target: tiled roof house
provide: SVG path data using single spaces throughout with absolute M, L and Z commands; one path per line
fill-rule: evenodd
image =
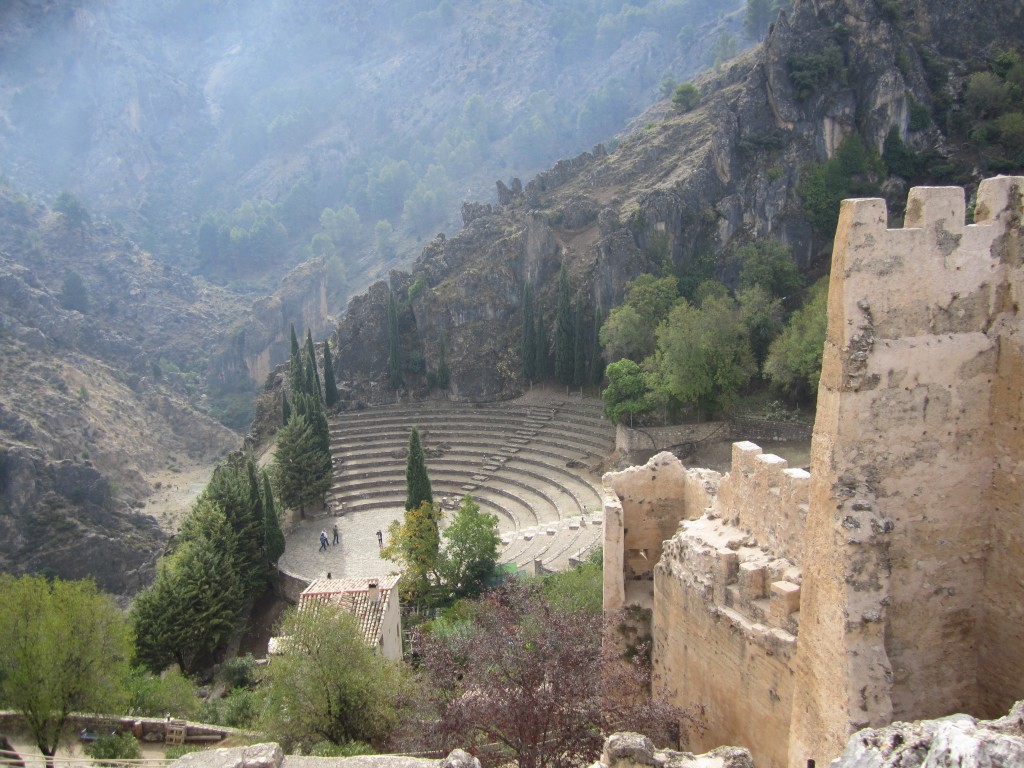
M 368 645 L 387 658 L 399 661 L 402 657 L 401 628 L 397 582 L 398 576 L 314 580 L 299 596 L 299 610 L 315 610 L 321 606 L 337 606 L 357 617 L 360 629 Z

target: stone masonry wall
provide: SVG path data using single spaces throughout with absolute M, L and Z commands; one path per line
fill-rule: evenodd
M 1003 329 L 1019 327 L 1019 311 L 1010 296 L 1020 292 L 1020 276 L 1008 264 L 1019 259 L 1022 177 L 985 180 L 978 193 L 975 225 L 965 226 L 964 191 L 958 188 L 916 188 L 909 195 L 904 229 L 888 230 L 882 200 L 844 200 L 833 253 L 827 335 L 812 450 L 810 510 L 803 548 L 804 588 L 789 763 L 794 767 L 836 756 L 852 730 L 900 719 L 929 718 L 960 711 L 979 713 L 985 680 L 1011 700 L 1020 694 L 1024 641 L 1007 624 L 1019 620 L 1024 589 L 1019 574 L 1020 495 L 1001 491 L 1012 483 L 998 479 L 1003 466 L 1021 483 L 1020 461 L 995 461 L 993 437 L 1011 430 L 993 410 L 1006 346 L 1019 349 L 1019 335 L 1008 339 Z M 986 623 L 1005 645 L 991 661 L 978 653 Z M 1018 673 L 998 681 L 986 670 L 1016 657 Z M 995 522 L 1008 526 L 1017 544 L 992 534 Z M 1008 608 L 1007 623 L 995 615 Z M 1009 503 L 993 508 L 995 497 Z
M 915 188 L 909 195 L 904 228 L 889 230 L 882 200 L 844 200 L 835 241 L 826 338 L 809 475 L 749 443 L 735 443 L 732 472 L 705 487 L 702 501 L 686 495 L 700 485 L 697 474 L 674 468 L 668 460 L 605 477 L 615 515 L 606 517 L 606 592 L 617 577 L 620 604 L 649 577 L 629 550 L 660 555 L 653 569 L 652 622 L 654 671 L 680 705 L 705 704 L 708 730 L 695 736 L 698 748 L 738 743 L 750 748 L 759 768 L 803 768 L 812 758 L 820 766 L 837 757 L 853 730 L 903 719 L 933 718 L 960 711 L 991 718 L 1024 696 L 1024 442 L 1024 244 L 1022 236 L 1024 177 L 998 177 L 980 185 L 973 225 L 965 225 L 964 191 L 951 188 Z M 675 518 L 679 526 L 669 541 L 660 542 Z
M 808 473 L 786 467 L 786 461 L 748 442 L 734 443 L 732 470 L 718 482 L 718 493 L 700 517 L 681 521 L 676 536 L 664 543 L 663 554 L 654 571 L 652 622 L 654 675 L 668 687 L 671 700 L 681 707 L 704 706 L 707 729 L 691 736 L 695 748 L 740 743 L 754 750 L 758 766 L 782 768 L 786 765 L 800 605 L 799 536 L 807 509 Z

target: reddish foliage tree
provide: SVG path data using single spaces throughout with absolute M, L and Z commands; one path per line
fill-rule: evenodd
M 649 697 L 650 676 L 642 653 L 633 654 L 630 661 L 610 650 L 615 644 L 602 642 L 604 624 L 601 616 L 556 611 L 545 601 L 539 587 L 512 582 L 473 602 L 473 621 L 438 625 L 432 632 L 414 632 L 412 642 L 428 697 L 428 708 L 407 730 L 404 747 L 446 752 L 457 746 L 471 750 L 486 764 L 500 764 L 514 759 L 520 768 L 568 768 L 592 762 L 599 756 L 604 736 L 617 730 L 641 731 L 662 743 L 675 736 L 681 724 L 699 724 L 695 715 Z

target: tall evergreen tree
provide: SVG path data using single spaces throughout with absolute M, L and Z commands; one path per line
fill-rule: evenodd
M 214 504 L 222 510 L 234 534 L 234 544 L 231 554 L 245 597 L 255 596 L 265 587 L 267 574 L 263 562 L 263 509 L 259 499 L 258 487 L 254 499 L 245 463 L 238 459 L 229 459 L 215 469 L 210 480 L 199 499 Z
M 306 367 L 304 363 L 301 350 L 292 353 L 290 357 L 289 368 L 289 383 L 293 404 L 296 397 L 307 392 L 306 377 Z
M 446 360 L 446 345 L 443 336 L 440 341 L 439 352 L 439 357 L 436 375 L 435 379 L 436 385 L 439 389 L 447 390 L 450 382 L 450 370 Z
M 570 290 L 567 269 L 563 260 L 560 273 L 558 299 L 555 322 L 555 371 L 556 379 L 561 385 L 572 385 L 574 365 L 574 343 L 573 320 L 570 298 Z
M 321 402 L 315 395 L 303 394 L 296 398 L 294 409 L 296 413 L 304 416 L 309 423 L 317 440 L 317 446 L 325 453 L 329 455 L 330 451 L 330 439 L 329 424 Z
M 329 340 L 325 340 L 324 345 L 323 357 L 324 367 L 324 397 L 327 408 L 331 408 L 338 402 L 339 396 L 333 364 L 333 361 L 329 344 Z
M 302 354 L 305 374 L 305 391 L 309 394 L 316 397 L 318 400 L 322 398 L 322 393 L 319 381 L 319 377 L 315 360 L 308 355 L 304 350 Z
M 591 365 L 590 371 L 591 375 L 591 383 L 594 385 L 600 385 L 604 377 L 604 363 L 600 341 L 600 329 L 602 322 L 602 314 L 599 306 L 595 308 L 595 315 L 592 342 Z
M 287 424 L 291 416 L 291 407 L 286 393 L 282 392 L 282 425 Z
M 406 510 L 417 509 L 424 501 L 433 504 L 432 491 L 418 429 L 413 426 L 409 438 L 406 477 L 407 483 L 407 496 L 405 506 Z
M 586 353 L 585 346 L 583 297 L 581 292 L 577 292 L 575 303 L 574 322 L 573 365 L 573 385 L 579 387 L 583 386 L 585 375 L 585 363 Z
M 538 315 L 537 320 L 536 343 L 536 352 L 535 375 L 537 380 L 544 380 L 550 375 L 550 367 L 549 363 L 550 355 L 550 344 L 544 319 L 542 315 Z
M 522 321 L 522 341 L 521 352 L 524 377 L 532 382 L 536 377 L 536 333 L 535 329 L 533 291 L 531 285 L 525 284 L 523 294 Z
M 277 435 L 274 464 L 282 503 L 291 508 L 298 508 L 303 516 L 305 507 L 323 500 L 331 482 L 331 465 L 329 453 L 324 451 L 322 443 L 306 416 L 296 410 L 288 424 L 280 430 Z
M 398 390 L 403 383 L 402 379 L 400 355 L 400 341 L 397 304 L 393 293 L 389 292 L 388 319 L 389 343 L 389 380 L 393 389 Z
M 268 474 L 264 470 L 262 474 L 262 482 L 264 514 L 264 530 L 265 554 L 268 564 L 274 568 L 285 550 L 285 538 L 281 527 L 279 514 Z
M 316 364 L 315 347 L 311 335 L 310 329 L 307 329 L 307 334 L 305 346 L 306 355 L 308 360 L 308 364 L 311 370 L 313 383 L 315 384 L 315 391 L 319 397 L 322 397 L 322 388 L 318 369 Z
M 290 326 L 290 355 L 296 355 L 299 353 L 300 349 L 295 330 L 293 322 Z

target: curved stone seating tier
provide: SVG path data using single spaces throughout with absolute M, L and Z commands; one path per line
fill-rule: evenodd
M 597 480 L 586 468 L 614 450 L 614 428 L 602 418 L 600 401 L 551 398 L 543 404 L 509 403 L 465 406 L 454 404 L 396 405 L 340 414 L 330 420 L 334 480 L 327 502 L 344 515 L 356 515 L 365 510 L 405 506 L 405 451 L 412 426 L 419 428 L 436 502 L 446 495 L 456 501 L 469 492 L 484 511 L 497 515 L 503 543 L 502 560 L 529 567 L 539 560 L 546 569 L 566 568 L 570 558 L 595 546 L 599 540 L 601 501 Z
M 465 472 L 469 468 L 477 467 L 474 472 L 504 477 L 524 475 L 542 483 L 553 483 L 573 496 L 579 507 L 601 508 L 601 497 L 590 483 L 582 481 L 579 476 L 561 465 L 550 464 L 535 457 L 526 451 L 507 458 L 502 456 L 500 461 L 490 452 L 481 451 L 473 454 L 457 453 L 427 460 L 428 471 L 432 476 L 434 470 Z M 375 461 L 362 461 L 358 464 L 347 462 L 335 469 L 335 485 L 357 485 L 364 481 L 393 482 L 404 482 L 404 467 L 393 466 L 381 467 Z

